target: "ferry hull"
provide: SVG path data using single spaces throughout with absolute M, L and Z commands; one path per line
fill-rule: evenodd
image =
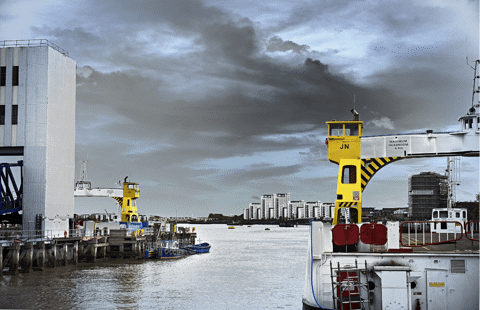
M 303 300 L 303 309 L 343 309 L 361 309 L 479 309 L 479 258 L 477 252 L 407 252 L 391 243 L 381 247 L 371 248 L 365 253 L 366 245 L 359 245 L 360 252 L 333 252 L 331 224 L 312 221 L 310 242 L 309 246 Z M 398 232 L 393 224 L 392 233 Z

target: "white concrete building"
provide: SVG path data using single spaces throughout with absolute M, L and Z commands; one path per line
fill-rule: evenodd
M 321 201 L 314 201 L 312 202 L 306 202 L 305 207 L 305 217 L 308 218 L 313 218 L 317 217 L 315 214 L 315 208 L 319 209 L 319 208 L 321 205 Z
M 305 202 L 304 200 L 301 200 L 297 201 L 291 201 L 289 205 L 291 206 L 291 210 L 293 211 L 293 215 L 292 218 L 304 218 L 305 216 Z
M 245 208 L 244 211 L 243 219 L 245 220 L 249 220 L 250 219 L 249 212 L 250 211 L 249 208 Z
M 326 219 L 332 219 L 334 214 L 334 210 L 335 204 L 333 203 L 322 203 L 321 206 L 321 217 L 323 217 Z
M 76 68 L 76 63 L 59 48 L 46 40 L 12 41 L 0 41 L 0 156 L 11 155 L 23 156 L 24 165 L 23 172 L 23 230 L 46 230 L 57 236 L 63 236 L 69 227 L 69 218 L 73 218 L 74 206 L 75 132 Z
M 262 195 L 261 199 L 262 217 L 261 219 L 270 219 L 270 210 L 268 209 L 274 209 L 275 197 L 275 195 L 269 194 L 264 194 L 266 195 Z
M 259 219 L 259 210 L 261 210 L 260 203 L 250 203 L 249 206 L 249 219 L 255 220 Z
M 285 217 L 284 214 L 284 209 L 288 208 L 288 206 L 290 199 L 290 194 L 288 193 L 279 193 L 275 195 L 275 219 L 277 219 L 280 217 Z

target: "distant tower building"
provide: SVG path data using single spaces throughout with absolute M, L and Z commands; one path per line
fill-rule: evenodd
M 334 209 L 335 203 L 322 203 L 321 206 L 321 216 L 326 219 L 330 219 L 333 218 L 334 213 Z
M 244 211 L 244 217 L 243 215 L 244 220 L 248 220 L 250 219 L 249 214 L 249 208 L 245 208 Z
M 321 202 L 319 201 L 315 201 L 313 202 L 306 202 L 305 207 L 305 217 L 308 218 L 316 218 L 315 210 L 319 210 L 321 205 Z M 319 211 L 316 212 L 319 213 Z M 319 215 L 318 217 L 320 217 Z
M 274 205 L 275 199 L 274 195 L 270 194 L 266 194 L 262 196 L 261 201 L 262 219 L 270 219 L 270 209 L 274 209 Z
M 412 175 L 409 179 L 409 193 L 408 212 L 412 220 L 427 220 L 431 219 L 433 209 L 443 208 L 447 207 L 448 190 L 447 177 L 433 172 L 421 172 L 420 174 Z
M 291 209 L 294 214 L 293 214 L 292 218 L 304 218 L 305 216 L 305 202 L 304 200 L 300 200 L 298 201 L 291 201 L 290 203 Z
M 249 206 L 249 219 L 255 220 L 259 219 L 259 210 L 261 210 L 261 208 L 260 203 L 250 203 Z
M 46 40 L 0 41 L 0 156 L 14 155 L 23 157 L 23 230 L 49 231 L 54 236 L 62 236 L 69 230 L 69 218 L 73 218 L 74 212 L 75 140 L 76 62 L 68 57 L 64 51 Z
M 285 217 L 285 213 L 288 208 L 288 206 L 290 199 L 290 194 L 288 193 L 278 193 L 280 194 L 276 194 L 275 201 L 275 219 L 277 219 L 281 217 Z

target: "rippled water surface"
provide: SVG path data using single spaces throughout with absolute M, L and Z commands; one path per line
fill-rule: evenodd
M 303 290 L 308 238 L 308 226 L 301 226 L 293 228 L 282 228 L 275 226 L 238 226 L 234 229 L 227 229 L 227 225 L 189 225 L 196 227 L 198 237 L 212 245 L 210 252 L 170 261 L 160 260 L 122 261 L 116 260 L 63 267 L 14 276 L 6 275 L 0 278 L 0 308 L 35 309 L 287 309 L 302 309 L 301 297 Z

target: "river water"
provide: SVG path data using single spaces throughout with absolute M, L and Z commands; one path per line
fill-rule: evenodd
M 176 260 L 143 260 L 139 261 L 111 260 L 106 262 L 84 263 L 74 266 L 52 268 L 14 276 L 6 275 L 0 278 L 0 309 L 163 309 L 301 309 L 309 229 L 307 225 L 287 229 L 271 225 L 237 226 L 233 229 L 228 229 L 226 225 L 179 225 L 194 227 L 201 241 L 209 242 L 212 247 L 209 254 L 199 254 Z

